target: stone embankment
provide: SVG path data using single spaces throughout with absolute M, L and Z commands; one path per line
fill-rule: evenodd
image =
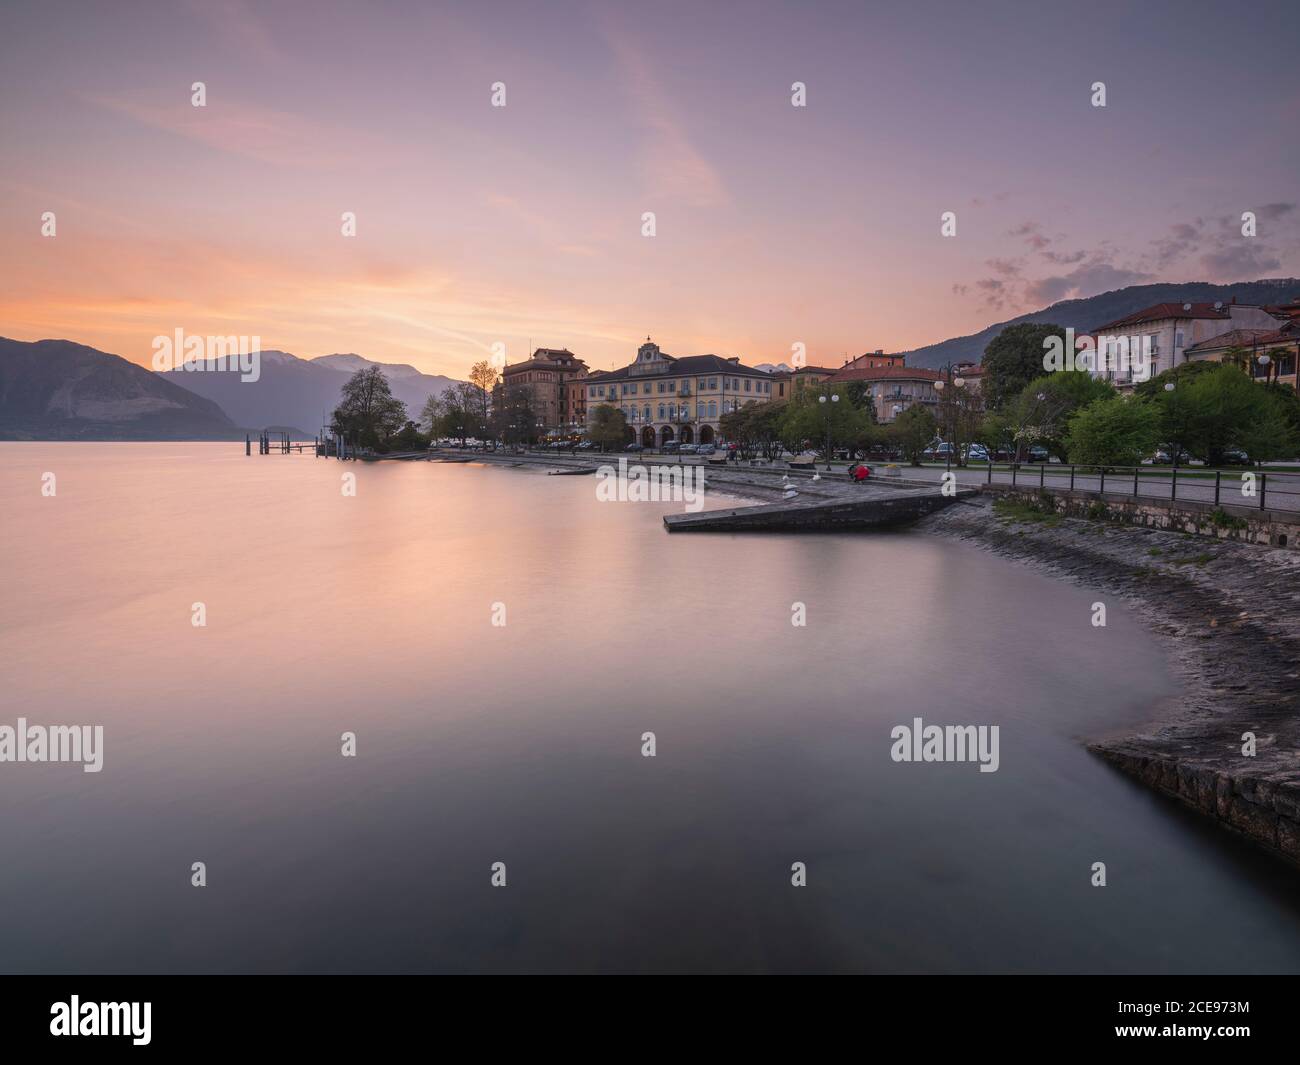
M 756 505 L 665 516 L 664 525 L 670 532 L 701 531 L 749 532 L 764 531 L 832 532 L 902 525 L 977 493 L 966 488 L 953 495 L 943 496 L 937 483 L 919 484 L 881 478 L 864 483 L 851 482 L 842 468 L 832 473 L 810 469 L 795 469 L 769 464 L 710 464 L 636 455 L 507 454 L 487 452 L 475 458 L 489 464 L 543 467 L 554 471 L 615 466 L 622 457 L 631 465 L 703 468 L 706 488 Z
M 953 507 L 922 520 L 919 529 L 974 542 L 996 553 L 1034 564 L 1055 574 L 1125 599 L 1165 645 L 1184 693 L 1157 708 L 1154 722 L 1137 734 L 1094 742 L 1090 750 L 1157 790 L 1173 797 L 1300 868 L 1300 554 L 1238 542 L 1211 541 L 1185 533 L 1082 520 L 1021 510 L 1019 519 L 999 517 L 988 499 L 975 506 Z M 1246 754 L 1248 732 L 1255 737 L 1255 755 Z

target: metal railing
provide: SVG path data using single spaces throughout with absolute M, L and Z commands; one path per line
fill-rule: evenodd
M 1243 468 L 1239 470 L 1207 469 L 1198 467 L 1122 466 L 1014 462 L 1010 463 L 967 466 L 965 470 L 984 472 L 986 485 L 1007 484 L 1012 487 L 1084 491 L 1141 498 L 1205 503 L 1265 510 L 1300 510 L 1300 474 L 1287 471 L 1271 471 L 1266 468 Z

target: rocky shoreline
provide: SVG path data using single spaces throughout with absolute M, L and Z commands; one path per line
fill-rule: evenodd
M 1300 558 L 1293 552 L 1160 530 L 1037 514 L 1027 507 L 999 516 L 988 497 L 923 518 L 917 530 L 964 540 L 1124 600 L 1166 646 L 1183 694 L 1158 706 L 1154 722 L 1137 734 L 1091 742 L 1088 749 L 1149 786 L 1175 798 L 1300 869 Z M 1255 735 L 1255 755 L 1244 754 L 1246 732 Z

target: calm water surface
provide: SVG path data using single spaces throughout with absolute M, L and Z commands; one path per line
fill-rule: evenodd
M 1294 876 L 1086 754 L 1080 740 L 1142 722 L 1174 690 L 1156 644 L 1112 601 L 1106 629 L 1090 627 L 1091 594 L 965 546 L 914 533 L 817 536 L 668 536 L 659 518 L 681 504 L 598 504 L 593 480 L 471 465 L 346 464 L 303 456 L 246 456 L 232 444 L 0 444 L 1 723 L 104 724 L 106 765 L 98 775 L 70 765 L 0 765 L 0 969 L 7 971 L 1294 971 L 1300 968 L 1300 893 Z M 891 762 L 889 730 L 917 715 L 929 722 L 1001 725 L 1001 769 Z M 340 733 L 357 732 L 359 757 L 340 758 Z M 507 862 L 508 888 L 489 887 L 492 862 Z M 1092 862 L 1107 862 L 1109 887 L 1089 886 Z M 808 888 L 789 886 L 794 860 L 808 863 Z M 207 863 L 208 887 L 190 887 L 192 862 Z M 642 732 L 658 735 L 658 757 L 640 757 Z M 339 493 L 344 469 L 358 475 L 357 498 Z M 807 604 L 807 628 L 790 626 L 792 602 Z M 57 474 L 57 497 L 41 498 L 43 472 Z M 206 604 L 207 627 L 191 626 L 192 603 Z M 506 605 L 505 628 L 490 625 L 495 602 Z

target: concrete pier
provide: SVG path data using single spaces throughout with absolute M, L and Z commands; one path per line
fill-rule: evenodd
M 693 514 L 674 514 L 663 517 L 665 527 L 671 532 L 700 531 L 824 531 L 831 532 L 891 527 L 907 524 L 955 502 L 960 498 L 978 495 L 972 490 L 959 491 L 956 496 L 943 496 L 938 489 L 905 489 L 883 490 L 850 485 L 850 492 L 859 494 L 859 498 L 853 498 L 847 493 L 838 493 L 835 499 L 796 499 L 792 501 L 709 511 Z

